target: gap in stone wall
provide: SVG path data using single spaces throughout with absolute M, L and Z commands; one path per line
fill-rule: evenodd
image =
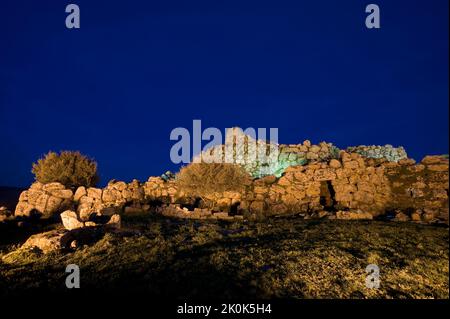
M 235 203 L 230 206 L 229 213 L 230 216 L 242 215 L 239 211 L 240 202 L 237 202 Z
M 335 195 L 335 191 L 332 185 L 331 181 L 323 181 L 321 182 L 320 191 L 320 203 L 324 208 L 325 211 L 334 211 L 336 210 L 335 206 L 336 204 Z
M 200 197 L 196 197 L 192 202 L 180 203 L 180 208 L 185 208 L 189 210 L 190 211 L 192 211 L 197 208 L 203 208 L 205 205 L 203 201 Z

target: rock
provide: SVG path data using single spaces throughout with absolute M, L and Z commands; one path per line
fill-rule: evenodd
M 101 200 L 102 196 L 102 189 L 90 187 L 90 188 L 87 189 L 87 196 L 97 200 Z
M 35 201 L 34 206 L 35 209 L 39 214 L 44 215 L 45 215 L 46 207 L 47 207 L 47 203 L 50 197 L 51 196 L 46 193 L 41 193 L 37 198 Z M 58 200 L 61 202 L 63 201 L 61 199 L 54 198 L 51 203 L 52 207 L 50 208 L 55 209 L 55 199 L 56 199 L 57 202 Z
M 320 156 L 316 153 L 312 152 L 308 152 L 306 155 L 306 158 L 309 160 L 317 160 L 319 157 Z
M 119 182 L 116 182 L 111 185 L 112 187 L 113 188 L 120 191 L 120 192 L 126 189 L 127 188 L 127 184 L 126 183 L 122 181 L 117 181 Z
M 2 222 L 6 220 L 12 215 L 10 211 L 4 207 L 0 207 L 0 222 Z
M 79 246 L 79 244 L 77 240 L 73 240 L 70 244 L 70 248 L 75 249 L 77 249 Z
M 344 151 L 342 151 L 339 153 L 341 161 L 344 163 L 351 161 L 352 161 L 352 158 L 350 154 Z
M 319 153 L 321 149 L 318 145 L 314 145 L 310 147 L 309 151 L 315 153 Z
M 269 175 L 264 177 L 260 180 L 264 183 L 267 184 L 272 184 L 276 182 L 277 181 L 277 177 L 273 175 Z
M 95 227 L 98 225 L 94 222 L 90 221 L 86 221 L 84 224 L 84 227 Z
M 367 212 L 357 211 L 337 211 L 335 217 L 336 215 L 336 219 L 349 220 L 371 220 L 373 219 L 373 215 Z
M 317 181 L 326 181 L 333 180 L 336 178 L 336 174 L 334 169 L 327 168 L 323 168 L 323 169 L 316 170 L 315 173 L 314 180 Z
M 108 207 L 105 207 L 100 210 L 100 214 L 106 216 L 110 216 L 121 213 L 122 209 L 122 207 L 118 206 L 112 206 Z
M 335 159 L 331 159 L 329 163 L 329 166 L 332 168 L 336 169 L 341 167 L 341 164 L 339 160 Z
M 39 249 L 44 253 L 48 253 L 52 251 L 59 250 L 66 247 L 69 243 L 70 244 L 68 236 L 69 231 L 64 229 L 65 230 L 53 230 L 48 232 L 32 235 L 22 246 L 22 248 L 33 248 L 35 247 Z
M 114 202 L 122 200 L 122 193 L 118 190 L 113 188 L 109 188 L 109 187 L 103 190 L 102 198 L 103 202 Z
M 411 214 L 411 219 L 414 221 L 421 221 L 421 212 L 419 211 L 417 211 Z
M 433 220 L 434 220 L 435 216 L 435 214 L 432 210 L 426 209 L 425 210 L 422 216 L 424 221 L 429 222 Z
M 284 204 L 278 204 L 271 207 L 271 213 L 276 215 L 277 214 L 285 214 L 289 211 L 288 207 Z
M 44 253 L 48 253 L 53 251 L 70 248 L 72 246 L 78 246 L 92 243 L 103 237 L 108 228 L 106 227 L 84 227 L 71 230 L 62 229 L 54 230 L 47 232 L 33 235 L 24 243 L 20 249 L 28 249 L 37 248 Z M 72 244 L 75 240 L 77 244 Z
M 413 159 L 407 158 L 406 159 L 402 159 L 397 162 L 401 165 L 408 166 L 413 165 L 417 162 Z
M 25 201 L 21 201 L 17 204 L 14 215 L 17 216 L 24 216 L 28 217 L 32 215 L 34 210 L 34 206 Z
M 87 192 L 85 187 L 83 186 L 79 186 L 81 187 L 78 187 L 74 195 L 74 201 L 76 201 L 76 202 L 80 200 L 80 198 L 88 194 L 87 193 Z
M 318 218 L 323 218 L 327 216 L 328 216 L 329 213 L 325 211 L 321 211 L 317 213 Z
M 64 199 L 72 199 L 73 195 L 73 192 L 69 189 L 65 189 L 61 190 L 54 190 L 50 191 L 50 192 L 52 196 Z
M 0 220 L 2 215 L 3 216 L 8 217 L 12 215 L 11 211 L 7 208 L 7 207 L 4 206 L 0 207 Z
M 312 184 L 307 187 L 305 191 L 306 191 L 306 196 L 311 197 L 311 198 L 316 197 L 320 195 L 320 183 L 316 184 Z
M 432 171 L 441 172 L 445 172 L 449 170 L 449 165 L 447 164 L 438 164 L 436 165 L 428 165 L 427 168 Z
M 395 148 L 391 145 L 387 145 L 383 146 L 375 145 L 370 146 L 360 145 L 361 146 L 351 147 L 347 148 L 347 152 L 352 153 L 358 154 L 366 158 L 381 159 L 385 159 L 391 162 L 397 162 L 403 159 L 408 159 L 407 154 L 404 148 L 402 147 Z
M 53 196 L 48 196 L 46 204 L 42 210 L 38 209 L 38 207 L 36 207 L 43 215 L 43 217 L 51 217 L 60 210 L 60 207 L 63 201 L 61 198 Z
M 49 192 L 59 190 L 64 190 L 65 188 L 66 187 L 62 184 L 58 182 L 54 182 L 52 183 L 48 183 L 43 185 L 42 189 L 45 191 Z
M 84 223 L 79 220 L 76 212 L 70 210 L 66 210 L 60 215 L 64 227 L 68 230 L 70 230 L 84 227 Z
M 41 183 L 37 181 L 38 182 L 34 182 L 30 187 L 31 190 L 42 190 L 44 184 Z
M 303 140 L 303 145 L 309 148 L 310 146 L 311 148 L 311 142 L 309 140 L 305 140 L 304 142 Z
M 18 204 L 16 205 L 15 216 L 24 216 L 29 217 L 32 215 L 38 215 L 44 218 L 49 218 L 62 211 L 71 208 L 73 202 L 72 199 L 72 191 L 66 188 L 60 183 L 51 183 L 43 185 L 43 184 L 34 183 L 28 190 L 21 193 Z
M 345 169 L 355 170 L 359 168 L 359 164 L 358 161 L 353 160 L 351 161 L 344 161 L 344 163 L 343 164 Z
M 141 201 L 144 199 L 145 195 L 144 190 L 139 184 L 137 181 L 133 181 L 135 182 L 130 183 L 127 189 L 122 192 L 122 197 L 127 201 L 135 200 L 133 201 Z
M 403 222 L 408 221 L 410 220 L 409 216 L 405 214 L 402 212 L 398 212 L 395 216 L 394 220 L 396 221 L 400 221 Z
M 112 215 L 110 220 L 108 221 L 107 226 L 107 227 L 116 229 L 120 229 L 121 227 L 121 216 L 117 214 L 113 215 Z
M 218 219 L 227 219 L 229 217 L 228 213 L 224 212 L 217 212 L 212 215 Z
M 138 207 L 125 207 L 124 210 L 124 214 L 127 215 L 139 215 L 145 213 L 145 212 L 142 208 Z
M 78 214 L 79 214 L 79 218 L 81 221 L 85 221 L 89 220 L 90 215 L 91 215 L 94 213 L 91 207 L 89 207 L 82 205 L 84 206 L 79 206 L 77 210 Z
M 28 190 L 21 192 L 21 193 L 19 197 L 19 202 L 27 202 L 28 200 L 28 193 L 29 191 Z
M 263 201 L 255 201 L 251 203 L 250 207 L 250 211 L 254 213 L 260 213 L 264 211 L 265 206 Z

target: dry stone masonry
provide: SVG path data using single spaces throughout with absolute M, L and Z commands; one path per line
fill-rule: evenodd
M 169 217 L 234 220 L 290 215 L 295 215 L 304 218 L 353 219 L 368 219 L 390 216 L 398 221 L 441 222 L 448 224 L 449 208 L 448 203 L 449 159 L 442 156 L 427 156 L 419 164 L 408 158 L 403 148 L 362 146 L 340 151 L 331 144 L 323 142 L 313 146 L 308 140 L 298 145 L 281 145 L 278 157 L 268 165 L 273 174 L 263 174 L 260 163 L 252 164 L 245 161 L 246 157 L 234 152 L 235 164 L 244 166 L 253 176 L 257 176 L 241 192 L 213 192 L 205 197 L 207 204 L 198 198 L 190 198 L 178 187 L 176 178 L 168 172 L 163 177 L 151 177 L 144 183 L 134 180 L 130 183 L 112 180 L 104 189 L 79 187 L 75 190 L 67 189 L 59 183 L 43 184 L 36 182 L 26 191 L 22 193 L 15 212 L 16 216 L 40 215 L 45 218 L 54 216 L 68 210 L 63 216 L 76 228 L 89 222 L 93 214 L 100 216 L 147 214 L 161 214 Z M 214 147 L 214 151 L 226 147 L 222 145 Z M 248 153 L 248 148 L 244 146 L 244 155 Z M 258 141 L 256 145 L 265 145 Z
M 236 127 L 227 131 L 224 145 L 218 145 L 212 147 L 195 157 L 192 162 L 206 162 L 231 163 L 242 166 L 249 174 L 255 178 L 271 175 L 281 176 L 287 167 L 299 165 L 304 165 L 312 161 L 325 161 L 338 156 L 339 150 L 330 143 L 322 142 L 317 145 L 312 145 L 310 141 L 306 140 L 301 144 L 278 145 L 269 141 L 261 140 L 257 140 L 246 134 L 240 128 Z
M 397 162 L 403 159 L 407 159 L 407 153 L 403 147 L 394 148 L 392 145 L 378 146 L 372 145 L 374 146 L 364 146 L 350 147 L 346 150 L 351 153 L 357 153 L 367 158 L 384 159 L 393 162 Z

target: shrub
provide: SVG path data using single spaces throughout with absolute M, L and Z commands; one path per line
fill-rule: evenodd
M 97 163 L 93 160 L 84 155 L 79 152 L 69 151 L 61 151 L 60 153 L 50 152 L 44 156 L 44 158 L 38 160 L 37 163 L 33 163 L 32 170 L 36 180 L 42 183 L 58 182 L 68 187 L 73 187 L 84 186 L 88 187 L 95 186 L 98 181 L 97 168 Z
M 207 195 L 215 192 L 234 191 L 240 191 L 251 181 L 251 177 L 241 166 L 233 164 L 205 163 L 193 163 L 181 169 L 176 178 L 178 186 L 188 195 L 197 196 L 204 199 Z

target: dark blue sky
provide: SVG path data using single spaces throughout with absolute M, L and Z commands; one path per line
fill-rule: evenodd
M 7 0 L 0 3 L 0 185 L 27 185 L 32 182 L 31 163 L 49 150 L 80 150 L 98 161 L 103 184 L 112 178 L 146 180 L 149 175 L 159 175 L 168 169 L 177 170 L 170 161 L 169 152 L 173 142 L 169 140 L 170 131 L 177 126 L 192 128 L 192 119 L 201 119 L 204 127 L 213 126 L 223 130 L 230 126 L 279 128 L 279 142 L 296 143 L 309 139 L 316 143 L 325 140 L 342 147 L 361 144 L 403 145 L 411 157 L 419 159 L 426 154 L 448 153 L 448 68 L 448 0 L 299 1 L 131 1 L 35 1 Z M 77 3 L 81 10 L 81 30 L 65 29 L 65 5 Z M 381 30 L 365 29 L 365 5 L 377 3 L 381 10 Z

